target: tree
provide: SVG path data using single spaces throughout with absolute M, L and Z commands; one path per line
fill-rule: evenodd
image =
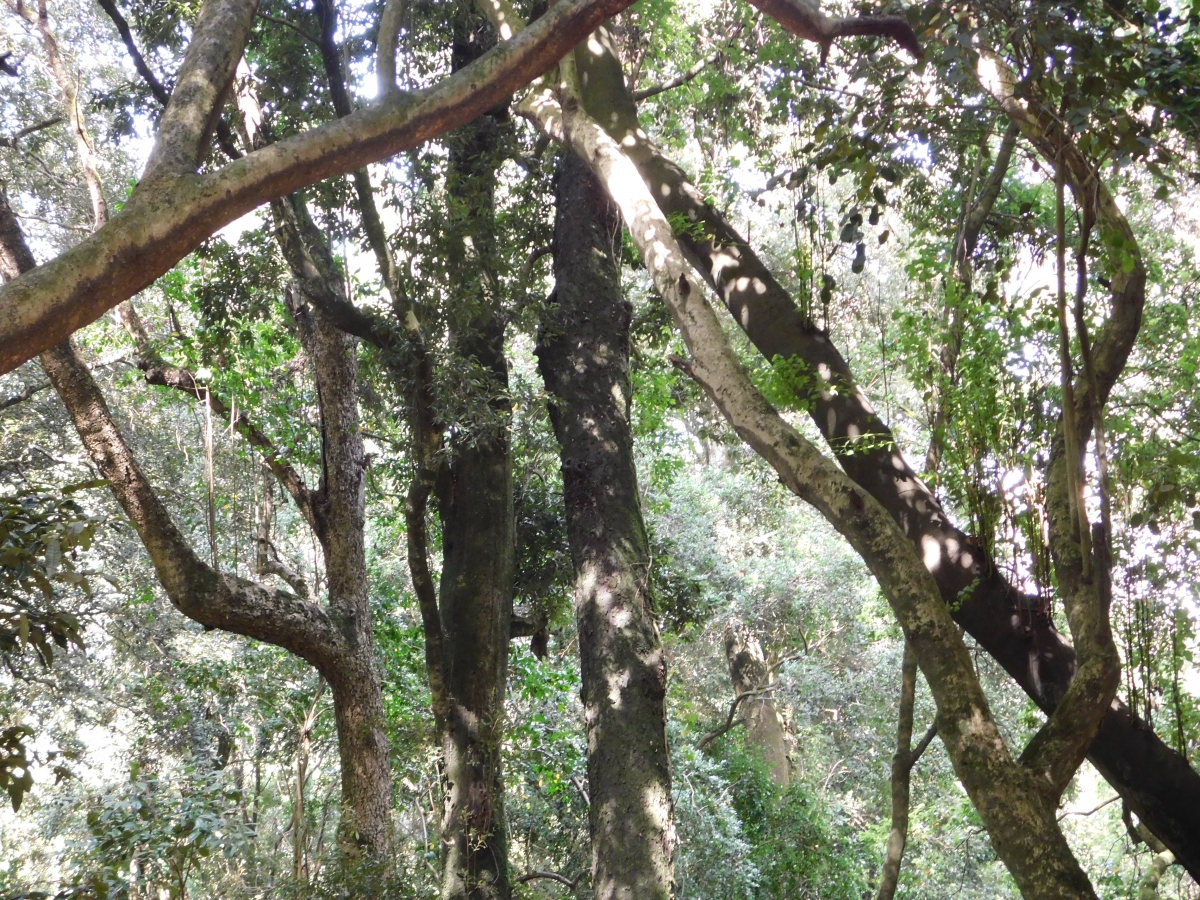
M 261 81 L 271 111 L 265 124 L 249 66 L 236 78 L 234 127 L 218 119 L 254 17 L 250 7 L 215 3 L 204 7 L 171 93 L 157 81 L 127 24 L 120 34 L 152 96 L 169 100 L 145 175 L 120 213 L 107 222 L 106 201 L 68 79 L 60 78 L 97 233 L 37 270 L 9 213 L 9 253 L 26 272 L 2 290 L 10 334 L 37 343 L 61 336 L 116 303 L 150 381 L 181 389 L 238 426 L 297 500 L 325 550 L 334 623 L 351 645 L 345 660 L 322 657 L 291 619 L 326 615 L 316 604 L 223 578 L 188 545 L 133 460 L 86 368 L 65 344 L 45 358 L 93 456 L 140 530 L 172 599 L 201 622 L 270 639 L 312 661 L 330 681 L 338 709 L 362 706 L 364 721 L 381 722 L 364 543 L 364 462 L 356 406 L 377 389 L 399 399 L 375 417 L 408 448 L 407 556 L 424 628 L 427 673 L 446 771 L 444 892 L 449 896 L 509 893 L 500 747 L 515 575 L 509 365 L 504 339 L 519 296 L 501 229 L 521 230 L 496 207 L 499 157 L 534 171 L 547 144 L 513 140 L 504 100 L 614 10 L 560 3 L 526 27 L 518 10 L 499 2 L 486 10 L 502 43 L 472 62 L 487 34 L 477 23 L 457 32 L 450 78 L 412 95 L 397 90 L 396 42 L 405 14 L 393 4 L 381 16 L 376 53 L 381 98 L 356 112 L 345 79 L 351 47 L 330 4 L 282 19 L 288 38 L 264 45 L 256 64 L 297 68 L 286 79 Z M 1041 83 L 1028 33 L 1004 31 L 1018 16 L 949 17 L 939 6 L 911 19 L 925 35 L 954 30 L 964 53 L 936 52 L 955 94 L 1008 119 L 991 176 L 965 189 L 951 254 L 958 287 L 945 289 L 951 322 L 937 354 L 943 386 L 954 387 L 959 353 L 975 339 L 954 298 L 973 297 L 973 255 L 993 218 L 1012 154 L 1032 149 L 1059 182 L 1053 243 L 1059 259 L 1060 398 L 1045 405 L 1060 437 L 1044 429 L 1050 578 L 1063 600 L 1075 647 L 1060 638 L 1044 594 L 1000 573 L 1003 550 L 994 531 L 996 501 L 982 467 L 962 475 L 953 430 L 972 427 L 949 389 L 937 394 L 928 470 L 963 492 L 979 526 L 970 538 L 952 524 L 945 500 L 917 476 L 829 335 L 828 309 L 836 282 L 797 247 L 800 288 L 792 292 L 730 223 L 719 197 L 705 197 L 641 130 L 615 38 L 597 30 L 516 105 L 519 114 L 586 163 L 617 203 L 646 272 L 676 318 L 692 359 L 676 362 L 794 493 L 812 503 L 847 537 L 882 585 L 939 705 L 939 733 L 997 849 L 1027 896 L 1092 896 L 1092 888 L 1064 840 L 1054 810 L 1089 750 L 1143 821 L 1190 867 L 1196 773 L 1113 701 L 1120 666 L 1109 622 L 1115 545 L 1104 409 L 1135 343 L 1146 302 L 1146 267 L 1132 225 L 1097 174 L 1097 158 L 1125 146 L 1107 130 L 1083 136 L 1074 103 L 1081 90 L 1060 60 Z M 598 191 L 565 162 L 554 249 L 558 304 L 544 318 L 541 360 L 561 447 L 589 735 L 595 891 L 670 893 L 672 843 L 663 717 L 665 674 L 647 586 L 630 572 L 651 566 L 627 431 L 631 388 L 622 372 L 623 313 L 585 312 L 585 277 L 611 308 L 616 291 L 615 240 L 603 236 L 612 209 L 572 217 L 565 200 Z M 322 488 L 313 493 L 267 437 L 192 372 L 166 364 L 126 300 L 230 217 L 270 199 L 276 241 L 293 281 L 291 315 L 314 368 L 322 433 Z M 901 112 L 862 113 L 866 137 L 827 111 L 816 166 L 851 167 L 858 183 L 838 226 L 860 273 L 867 259 L 863 228 L 882 217 L 878 132 Z M 459 124 L 443 159 L 410 157 L 414 195 L 445 199 L 446 215 L 423 220 L 400 266 L 365 163 Z M 1010 758 L 952 618 L 980 640 L 1050 716 L 1019 761 Z M 386 853 L 388 777 L 381 726 L 342 734 L 346 825 L 371 820 L 369 847 Z M 826 56 L 835 37 L 882 34 L 919 55 L 923 51 L 907 18 L 831 19 L 813 7 L 764 3 L 760 7 Z M 356 286 L 344 240 L 353 235 L 372 251 L 386 298 L 380 305 Z M 841 468 L 823 456 L 766 399 L 746 372 L 747 359 L 775 401 L 809 413 Z M 765 359 L 739 358 L 704 296 L 706 281 Z M 1068 237 L 1078 238 L 1074 362 L 1065 280 Z M 787 78 L 799 77 L 795 46 L 777 38 L 762 58 Z M 305 71 L 328 82 L 330 108 L 292 99 Z M 1101 318 L 1087 308 L 1089 262 L 1104 275 L 1111 311 Z M 1060 44 L 1072 47 L 1071 21 L 1108 41 L 1112 34 L 1091 11 L 1055 24 Z M 1104 54 L 1079 54 L 1079 77 L 1124 64 L 1108 43 Z M 1093 433 L 1101 516 L 1093 528 L 1085 497 Z M 636 787 L 610 762 L 623 742 L 641 754 Z M 344 332 L 365 340 L 370 383 L 358 381 Z M 1154 101 L 1186 135 L 1188 107 L 1155 88 Z M 872 56 L 861 64 L 891 104 L 905 78 L 871 70 Z M 597 615 L 608 579 L 624 605 L 619 624 Z M 213 135 L 230 163 L 199 175 Z M 1135 89 L 1121 74 L 1109 92 L 1088 88 L 1104 104 Z M 322 185 L 305 199 L 295 189 L 340 171 L 354 179 Z M 406 55 L 439 72 L 439 46 L 417 53 Z M 1071 186 L 1081 222 L 1072 236 L 1064 189 Z M 614 679 L 634 685 L 628 704 L 611 702 Z M 621 830 L 641 809 L 649 824 L 634 835 Z M 440 514 L 430 537 L 425 506 L 433 494 Z M 222 605 L 184 593 L 208 583 Z M 920 128 L 945 128 L 950 118 L 926 113 Z M 571 348 L 555 330 L 597 338 Z M 429 552 L 442 555 L 440 585 L 431 576 Z M 264 548 L 259 569 L 286 571 Z M 582 472 L 569 463 L 579 456 L 604 462 Z M 49 34 L 44 5 L 28 24 Z M 806 165 L 785 181 L 812 184 Z M 703 72 L 703 65 L 672 81 L 678 88 Z M 816 206 L 799 211 L 818 230 Z

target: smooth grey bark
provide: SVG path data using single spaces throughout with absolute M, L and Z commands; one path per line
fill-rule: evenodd
M 589 812 L 593 859 L 593 892 L 597 900 L 665 900 L 672 896 L 674 839 L 669 757 L 665 727 L 666 663 L 654 617 L 647 580 L 650 563 L 649 545 L 641 511 L 630 421 L 631 388 L 629 370 L 631 307 L 622 294 L 616 252 L 621 240 L 621 218 L 595 177 L 573 153 L 562 154 L 557 171 L 554 258 L 555 289 L 549 302 L 536 353 L 548 394 L 551 421 L 559 442 L 569 541 L 576 578 L 574 600 L 579 640 L 588 755 Z
M 745 723 L 748 745 L 766 763 L 772 782 L 779 788 L 786 789 L 790 783 L 791 765 L 788 755 L 786 733 L 772 692 L 762 692 L 770 685 L 772 676 L 758 638 L 747 626 L 736 620 L 729 620 L 724 631 L 724 647 L 735 697 L 748 695 L 741 705 L 741 717 Z

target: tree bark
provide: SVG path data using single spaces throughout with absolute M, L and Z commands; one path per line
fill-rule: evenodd
M 922 556 L 955 620 L 990 653 L 1046 713 L 1055 710 L 1077 669 L 1075 654 L 1037 602 L 1014 588 L 952 522 L 897 448 L 894 437 L 858 386 L 846 361 L 828 335 L 802 316 L 792 299 L 742 237 L 669 160 L 654 147 L 639 126 L 618 65 L 615 72 L 592 75 L 609 86 L 599 93 L 595 117 L 625 148 L 665 215 L 681 215 L 700 226 L 677 235 L 686 256 L 722 299 L 735 320 L 766 359 L 803 360 L 814 377 L 812 384 L 834 386 L 800 398 L 846 473 L 889 511 Z M 1192 875 L 1200 878 L 1200 775 L 1120 701 L 1115 701 L 1087 750 L 1089 759 Z M 1116 282 L 1111 324 L 1096 341 L 1102 393 L 1107 396 L 1140 320 L 1139 279 L 1136 272 Z M 1089 424 L 1090 412 L 1081 404 L 1079 419 Z
M 1012 759 L 995 724 L 965 646 L 930 574 L 882 505 L 856 487 L 848 477 L 780 417 L 750 381 L 702 293 L 694 288 L 673 230 L 625 150 L 584 111 L 572 74 L 566 73 L 560 95 L 548 88 L 530 100 L 531 115 L 550 135 L 561 135 L 597 175 L 619 207 L 645 264 L 682 333 L 694 360 L 682 364 L 712 397 L 739 435 L 774 467 L 789 490 L 816 507 L 853 546 L 876 576 L 916 655 L 937 702 L 939 731 L 959 778 L 980 815 L 999 854 L 1027 900 L 1096 897 L 1056 823 L 1053 809 L 1026 770 Z M 597 88 L 587 64 L 597 57 L 592 48 L 610 42 L 602 29 L 573 58 L 590 90 Z
M 912 738 L 918 665 L 911 647 L 906 641 L 902 664 L 901 690 L 898 707 L 897 744 L 891 767 L 891 826 L 876 900 L 892 900 L 896 891 L 907 838 L 909 822 L 911 771 L 936 734 L 936 726 L 931 726 L 916 748 L 912 748 Z
M 375 666 L 362 540 L 365 477 L 355 389 L 357 362 L 347 339 L 321 321 L 309 325 L 324 426 L 322 484 L 315 496 L 317 531 L 326 554 L 330 583 L 329 607 L 222 572 L 203 562 L 174 523 L 113 420 L 99 387 L 71 342 L 65 341 L 43 354 L 42 365 L 62 399 L 85 448 L 139 534 L 168 598 L 181 613 L 201 624 L 275 644 L 310 662 L 333 688 L 342 764 L 343 846 L 352 859 L 362 853 L 386 864 L 390 850 L 391 786 L 380 682 Z M 35 263 L 5 197 L 0 193 L 0 273 L 7 279 Z
M 197 174 L 192 161 L 203 157 L 208 126 L 234 70 L 226 68 L 226 52 L 235 45 L 240 50 L 253 19 L 254 4 L 241 0 L 209 0 L 198 21 L 192 42 L 199 42 L 194 62 L 190 51 L 179 77 L 195 90 L 176 90 L 162 124 L 147 177 L 153 175 L 154 189 L 138 189 L 104 228 L 54 259 L 0 288 L 0 373 L 7 372 L 55 344 L 152 283 L 211 234 L 260 205 L 308 185 L 392 156 L 471 121 L 540 75 L 600 23 L 630 5 L 633 0 L 562 0 L 518 35 L 490 51 L 469 67 L 418 92 L 395 92 L 350 115 L 249 154 L 211 173 Z
M 322 433 L 322 475 L 314 500 L 318 537 L 326 564 L 330 611 L 350 651 L 345 664 L 326 676 L 333 694 L 342 778 L 343 817 L 339 829 L 343 847 L 351 850 L 360 847 L 379 857 L 391 848 L 391 780 L 381 682 L 374 654 L 373 627 L 364 545 L 366 469 L 357 405 L 357 340 L 339 331 L 320 311 L 297 304 L 292 294 L 291 308 L 312 361 L 318 390 Z
M 741 715 L 746 726 L 748 743 L 765 763 L 773 783 L 782 790 L 789 786 L 791 766 L 787 751 L 786 733 L 774 697 L 768 692 L 747 697 L 741 704 Z M 750 629 L 737 620 L 731 620 L 726 626 L 724 633 L 724 645 L 735 697 L 752 692 L 759 692 L 771 683 L 771 675 L 759 641 Z
M 588 745 L 588 769 L 594 896 L 599 900 L 666 900 L 672 896 L 674 839 L 669 758 L 665 728 L 666 664 L 647 586 L 649 547 L 640 506 L 630 420 L 629 335 L 632 309 L 621 293 L 616 251 L 622 222 L 602 187 L 575 154 L 562 154 L 557 174 L 554 258 L 555 286 L 536 350 L 548 394 L 551 420 L 560 445 L 568 534 L 576 577 L 575 597 Z
M 443 680 L 446 697 L 442 744 L 445 769 L 445 802 L 442 837 L 445 854 L 441 897 L 445 900 L 506 900 L 511 895 L 502 770 L 504 706 L 515 572 L 515 530 L 510 439 L 507 362 L 504 355 L 505 320 L 494 275 L 496 119 L 487 114 L 451 136 L 446 189 L 456 198 L 449 225 L 448 266 L 455 306 L 449 313 L 451 349 L 486 380 L 494 422 L 474 423 L 453 435 L 435 488 L 442 527 L 442 571 L 439 597 Z M 486 24 L 462 9 L 455 13 L 451 66 L 462 71 L 483 53 L 491 34 Z

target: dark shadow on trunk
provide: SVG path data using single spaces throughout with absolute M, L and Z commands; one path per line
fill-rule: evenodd
M 569 540 L 576 577 L 575 596 L 587 734 L 594 896 L 599 900 L 665 900 L 672 895 L 674 842 L 669 759 L 665 729 L 666 665 L 648 591 L 649 547 L 641 512 L 631 432 L 629 363 L 631 308 L 621 293 L 616 252 L 620 245 L 622 220 L 599 183 L 576 156 L 564 153 L 557 172 L 554 270 L 556 281 L 536 352 L 549 395 L 551 420 L 560 444 Z

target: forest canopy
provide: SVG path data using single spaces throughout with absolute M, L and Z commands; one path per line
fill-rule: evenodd
M 6 0 L 0 16 L 0 697 L 0 895 L 4 900 L 288 897 L 615 898 L 1200 897 L 1200 454 L 1200 323 L 1200 7 L 1192 0 L 1025 0 L 817 5 L 815 0 L 448 0 L 202 0 Z

